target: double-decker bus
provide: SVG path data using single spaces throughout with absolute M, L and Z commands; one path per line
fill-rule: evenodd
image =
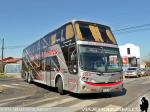
M 29 83 L 33 82 L 33 81 L 53 87 L 57 88 L 59 93 L 63 95 L 64 91 L 69 91 L 75 93 L 96 93 L 105 92 L 122 91 L 123 87 L 122 61 L 117 43 L 115 38 L 111 31 L 110 27 L 103 25 L 91 22 L 83 21 L 78 21 L 74 20 L 67 23 L 55 30 L 49 33 L 42 38 L 38 40 L 23 50 L 22 74 L 22 78 Z

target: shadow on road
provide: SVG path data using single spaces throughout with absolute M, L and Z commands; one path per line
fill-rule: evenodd
M 94 99 L 109 98 L 123 96 L 126 94 L 127 90 L 124 88 L 121 93 L 119 90 L 119 92 L 115 92 L 103 93 L 92 93 L 88 94 L 90 93 L 86 94 L 79 94 L 65 91 L 65 95 L 66 95 L 80 99 L 84 100 L 93 99 Z M 37 83 L 33 83 L 36 85 L 41 88 L 43 88 L 49 91 L 46 92 L 53 92 L 58 93 L 57 90 L 57 88 L 47 86 L 42 84 Z
M 69 91 L 69 96 L 75 97 L 83 100 L 93 99 L 97 99 L 108 98 L 116 97 L 123 96 L 126 94 L 127 90 L 124 88 L 122 92 L 114 92 L 100 93 L 96 93 L 84 94 L 80 94 L 70 93 Z

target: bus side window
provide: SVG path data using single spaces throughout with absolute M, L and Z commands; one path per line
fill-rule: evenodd
M 60 29 L 56 31 L 56 43 L 59 43 L 61 39 L 60 40 L 61 36 L 61 30 Z
M 117 44 L 117 43 L 112 33 L 109 29 L 106 29 L 106 33 L 109 38 L 112 42 L 113 44 Z
M 48 56 L 45 60 L 45 71 L 50 71 L 51 67 L 50 65 L 51 63 L 51 58 L 49 57 Z
M 75 52 L 77 52 L 75 47 L 71 47 L 69 48 L 68 57 L 69 57 L 68 60 L 68 68 L 70 73 L 76 74 L 77 72 L 77 67 L 78 69 L 77 62 L 77 53 Z
M 54 34 L 56 33 L 52 34 L 50 38 L 52 39 L 50 39 L 51 41 L 51 45 L 54 45 L 56 42 L 56 34 Z
M 66 28 L 64 26 L 61 30 L 61 42 L 65 41 L 66 37 L 65 31 L 66 33 Z
M 51 58 L 51 71 L 59 71 L 60 70 L 60 66 L 58 60 L 59 59 L 55 56 L 54 56 L 52 57 Z
M 68 24 L 66 27 L 66 39 L 70 39 L 73 38 L 74 35 L 73 28 L 72 24 Z
M 45 60 L 43 59 L 42 58 L 41 63 L 40 69 L 43 71 L 45 71 Z

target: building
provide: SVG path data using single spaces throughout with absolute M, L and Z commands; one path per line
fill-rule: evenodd
M 128 67 L 135 67 L 140 66 L 140 47 L 131 43 L 128 43 L 124 45 L 120 45 L 119 48 L 123 63 L 123 69 L 127 68 Z
M 3 61 L 3 63 L 9 64 L 7 63 L 17 63 L 21 64 L 22 60 L 21 58 L 8 57 L 4 58 Z M 1 62 L 2 60 L 2 59 L 0 59 Z
M 140 66 L 142 68 L 150 68 L 150 61 L 143 61 Z
M 22 65 L 22 59 L 21 58 L 7 57 L 3 59 L 3 63 L 4 63 L 4 72 L 8 74 L 8 73 L 21 73 L 21 65 Z M 1 62 L 2 60 L 0 59 Z M 2 72 L 2 69 L 1 72 Z M 2 65 L 1 65 L 2 66 Z M 2 67 L 1 68 L 2 68 Z

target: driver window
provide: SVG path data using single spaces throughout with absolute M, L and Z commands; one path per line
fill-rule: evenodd
M 69 56 L 68 60 L 69 58 L 68 63 L 68 67 L 70 68 L 68 68 L 70 73 L 76 74 L 77 72 L 78 67 L 77 64 L 77 52 L 75 46 L 69 48 L 69 49 L 68 55 L 69 54 L 68 58 Z

